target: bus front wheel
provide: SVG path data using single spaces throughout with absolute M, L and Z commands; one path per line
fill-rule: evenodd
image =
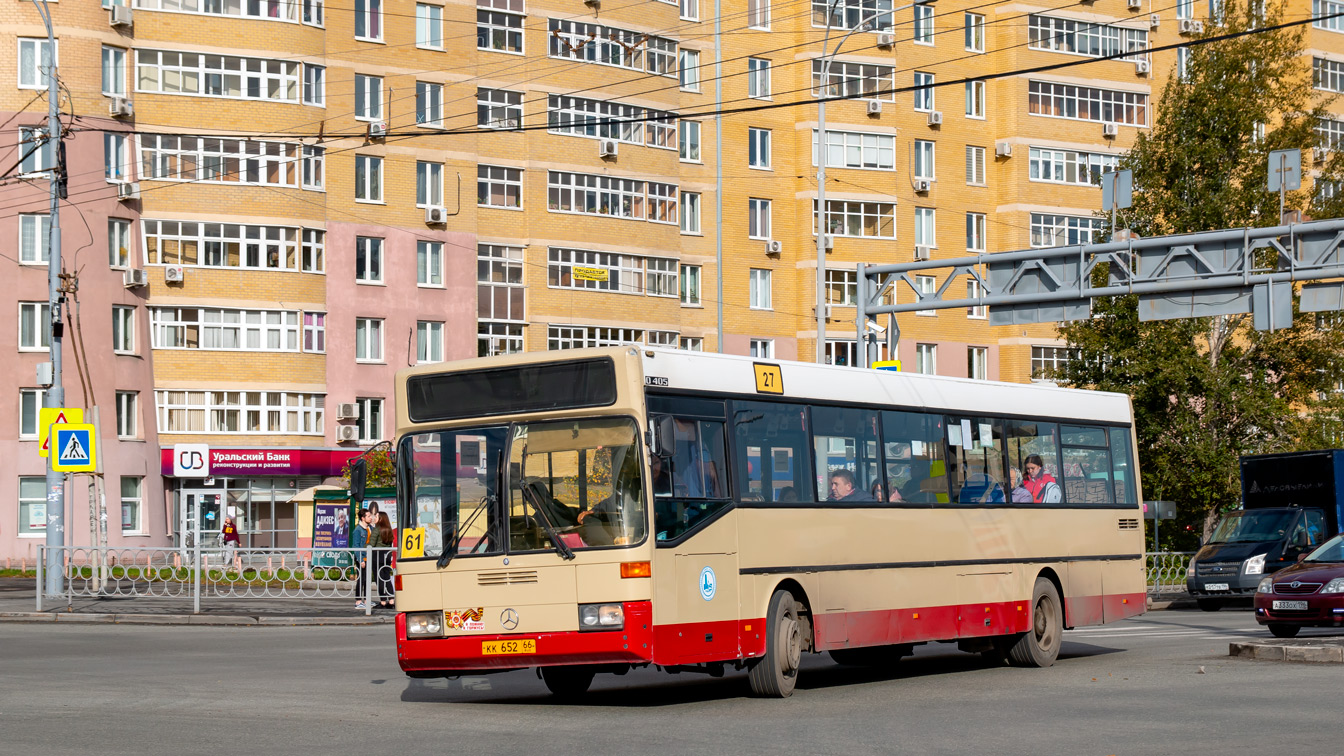
M 541 676 L 547 688 L 557 697 L 576 697 L 587 693 L 596 673 L 592 668 L 581 666 L 555 666 L 541 668 Z
M 803 644 L 803 630 L 798 603 L 789 591 L 779 590 L 772 595 L 767 615 L 766 644 L 764 655 L 749 662 L 749 680 L 752 693 L 761 697 L 783 698 L 790 696 L 795 688 Z
M 1029 667 L 1049 667 L 1056 661 L 1062 642 L 1063 620 L 1062 607 L 1058 591 L 1048 578 L 1038 577 L 1034 586 L 1031 605 L 1031 628 L 1016 639 L 1008 649 L 1008 660 L 1016 666 Z

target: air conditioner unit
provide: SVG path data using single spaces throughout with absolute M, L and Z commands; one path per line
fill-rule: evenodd
M 136 200 L 140 198 L 140 188 L 138 183 L 133 182 L 117 183 L 117 196 L 119 200 Z
M 925 261 L 931 259 L 931 246 L 916 245 L 914 253 L 914 261 Z
M 447 220 L 446 207 L 431 205 L 425 208 L 425 223 L 430 225 L 439 224 L 445 224 Z
M 168 266 L 164 268 L 164 278 L 165 282 L 180 283 L 184 282 L 184 266 Z
M 338 403 L 336 416 L 338 420 L 350 420 L 357 419 L 359 415 L 358 403 Z
M 1312 151 L 1312 158 L 1314 163 L 1319 164 L 1326 162 L 1328 155 L 1328 149 L 1324 147 L 1315 147 Z
M 129 288 L 144 287 L 148 285 L 148 275 L 145 269 L 133 269 L 124 270 L 124 287 Z
M 336 428 L 336 437 L 338 442 L 357 442 L 359 439 L 359 428 L 355 425 L 338 425 Z
M 834 236 L 831 234 L 823 234 L 823 244 L 825 249 L 829 251 L 834 249 Z
M 1011 143 L 1005 142 L 1001 142 L 995 144 L 995 156 L 1005 158 L 1011 157 L 1013 148 Z
M 931 180 L 925 179 L 915 179 L 913 182 L 914 191 L 918 193 L 926 193 L 930 191 L 932 183 Z
M 895 40 L 894 35 L 889 33 L 880 33 L 877 37 L 877 47 L 888 48 L 893 47 Z
M 1103 137 L 1112 138 L 1118 136 L 1118 124 L 1114 123 L 1103 123 Z
M 618 142 L 613 139 L 600 139 L 598 147 L 599 157 L 616 157 L 618 154 Z
M 881 113 L 883 109 L 883 105 L 881 101 L 877 100 L 869 100 L 866 105 L 867 113 L 870 115 L 877 115 Z
M 131 8 L 126 5 L 111 5 L 109 21 L 111 27 L 129 27 L 133 25 L 133 13 Z
M 1128 0 L 1127 6 L 1129 10 L 1140 10 L 1142 7 L 1142 0 Z
M 386 136 L 388 129 L 388 124 L 384 121 L 378 121 L 368 123 L 368 136 L 371 138 L 380 138 Z
M 1149 21 L 1150 27 L 1155 29 L 1159 27 L 1161 19 L 1159 14 L 1150 14 Z
M 928 113 L 928 126 L 941 126 L 943 122 L 943 114 L 939 111 L 933 111 Z
M 1178 24 L 1178 31 L 1180 35 L 1202 34 L 1204 30 L 1202 21 L 1193 19 L 1179 19 Z
M 767 255 L 776 256 L 782 254 L 783 246 L 782 241 L 774 240 L 768 240 L 765 245 L 765 251 Z
M 1151 71 L 1151 65 L 1149 61 L 1145 60 L 1135 61 L 1136 74 L 1142 76 L 1148 75 Z
M 133 107 L 132 103 L 129 99 L 122 97 L 112 97 L 109 106 L 109 112 L 112 117 L 123 116 L 129 117 L 133 115 Z

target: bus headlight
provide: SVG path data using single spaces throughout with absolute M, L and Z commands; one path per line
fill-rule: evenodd
M 443 612 L 418 612 L 406 614 L 407 638 L 437 637 L 443 634 Z
M 579 606 L 579 624 L 581 630 L 615 630 L 623 628 L 624 621 L 622 604 L 617 603 L 610 603 L 606 604 L 587 604 Z
M 1264 569 L 1266 554 L 1259 554 L 1246 560 L 1244 564 L 1244 572 L 1248 575 L 1262 574 Z

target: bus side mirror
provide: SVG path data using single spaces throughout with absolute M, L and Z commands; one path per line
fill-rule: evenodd
M 350 476 L 350 498 L 356 508 L 361 507 L 364 501 L 367 478 L 367 463 L 362 457 L 351 463 Z
M 651 453 L 656 456 L 669 459 L 673 455 L 675 447 L 675 420 L 666 414 L 652 417 L 653 438 L 651 448 Z

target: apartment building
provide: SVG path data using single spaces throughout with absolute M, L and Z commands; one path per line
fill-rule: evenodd
M 80 283 L 65 335 L 67 405 L 100 407 L 112 544 L 179 545 L 197 528 L 214 531 L 225 512 L 239 518 L 246 545 L 287 548 L 311 535 L 294 493 L 336 475 L 349 457 L 393 434 L 392 377 L 401 366 L 497 353 L 636 343 L 794 359 L 854 364 L 855 266 L 1074 243 L 1094 238 L 1101 193 L 1094 182 L 1153 120 L 1156 100 L 1179 54 L 1146 50 L 1186 38 L 1217 9 L 1188 1 L 1114 0 L 1060 4 L 942 2 L 904 6 L 892 0 L 588 0 L 103 0 L 98 2 L 51 2 L 58 40 L 52 52 L 33 4 L 14 0 L 0 9 L 0 35 L 16 56 L 0 68 L 0 149 L 7 157 L 0 236 L 12 240 L 11 329 L 0 329 L 11 399 L 0 419 L 20 432 L 1 435 L 0 489 L 19 493 L 0 498 L 0 557 L 31 556 L 44 537 L 43 460 L 36 453 L 37 364 L 45 360 L 47 176 L 56 158 L 45 139 L 45 67 L 54 54 L 61 82 L 69 197 L 62 210 L 63 258 Z M 991 328 L 983 307 L 901 315 L 898 356 L 906 370 L 1021 382 L 1045 375 L 1067 356 L 1052 325 Z M 825 279 L 829 310 L 825 344 L 818 344 L 815 321 L 817 152 L 827 159 Z M 1321 88 L 1344 88 L 1343 28 L 1334 19 L 1309 32 Z M 69 491 L 71 540 L 87 544 L 85 479 L 76 478 Z M 171 453 L 181 443 L 208 447 L 208 477 L 189 477 Z M 1126 51 L 1132 55 L 1038 74 L 999 74 Z M 824 150 L 818 150 L 816 92 L 854 96 L 828 105 Z M 925 290 L 974 294 L 972 282 L 919 277 Z M 1344 5 L 1313 0 L 1311 13 L 1331 13 Z M 1321 125 L 1333 146 L 1344 122 Z

